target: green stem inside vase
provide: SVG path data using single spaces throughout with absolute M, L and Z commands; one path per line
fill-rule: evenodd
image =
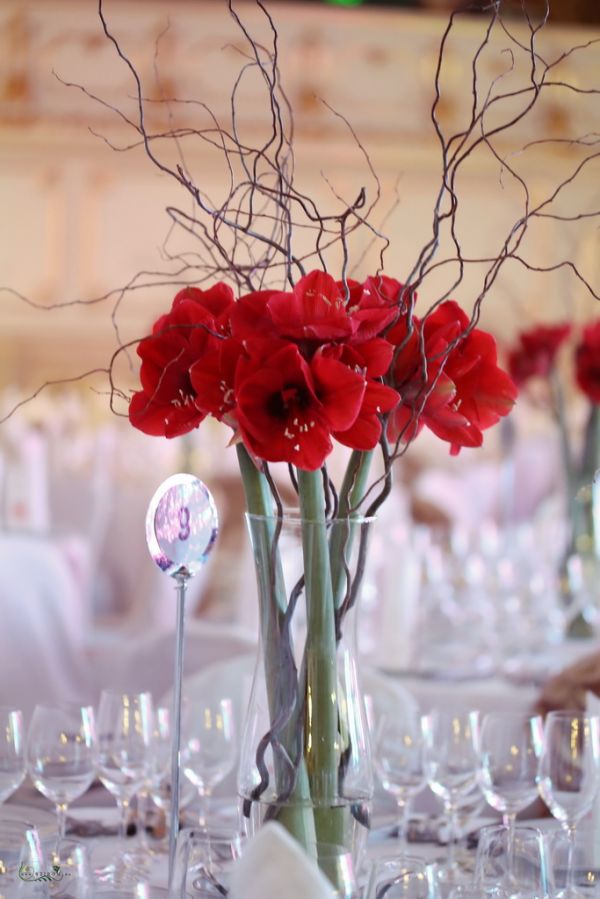
M 343 843 L 343 809 L 338 806 L 338 780 L 339 746 L 335 623 L 335 614 L 325 509 L 325 499 L 321 472 L 300 471 L 298 475 L 307 612 L 307 631 L 305 655 L 306 689 L 305 712 L 305 753 L 311 795 L 315 810 L 315 824 L 318 841 L 331 844 Z
M 260 582 L 259 591 L 261 638 L 270 721 L 275 721 L 280 711 L 277 689 L 281 660 L 280 649 L 281 633 L 287 602 L 285 584 L 277 543 L 276 520 L 273 516 L 273 498 L 265 475 L 259 471 L 243 446 L 238 444 L 237 452 L 248 512 L 262 518 L 261 527 L 253 536 L 260 538 L 254 547 L 256 565 Z M 299 762 L 294 789 L 276 813 L 277 820 L 300 842 L 306 846 L 314 844 L 316 839 L 309 784 L 305 762 L 302 757 Z M 293 719 L 281 736 L 281 741 L 289 756 L 293 757 L 295 728 Z M 274 773 L 276 795 L 281 796 L 285 793 L 283 773 L 276 760 Z

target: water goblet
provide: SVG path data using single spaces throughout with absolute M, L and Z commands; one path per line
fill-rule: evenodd
M 397 715 L 382 715 L 376 728 L 375 751 L 375 764 L 378 775 L 385 789 L 393 795 L 397 803 L 399 812 L 398 835 L 401 853 L 406 851 L 408 820 L 411 800 L 418 794 L 425 785 L 425 776 L 423 768 L 423 740 L 420 723 L 418 716 L 408 713 Z
M 422 859 L 405 855 L 401 858 L 395 855 L 378 857 L 371 863 L 365 895 L 365 899 L 429 899 L 431 892 L 431 884 L 426 865 Z
M 59 706 L 36 706 L 29 728 L 27 743 L 27 769 L 36 788 L 47 798 L 55 802 L 59 841 L 64 839 L 67 811 L 70 803 L 84 794 L 90 786 L 95 776 L 96 735 L 93 708 L 66 703 Z
M 38 830 L 30 824 L 22 822 L 1 822 L 0 827 L 0 857 L 1 891 L 2 899 L 35 899 L 35 897 L 47 897 L 47 892 L 45 878 L 47 874 L 45 858 Z
M 461 799 L 469 794 L 477 780 L 478 760 L 477 747 L 478 713 L 446 710 L 437 710 L 422 718 L 424 768 L 427 781 L 431 789 L 443 802 L 449 825 L 448 853 L 445 865 L 438 868 L 438 877 L 449 883 L 460 882 L 463 878 L 455 856 L 455 842 L 457 830 L 457 817 Z
M 543 744 L 538 773 L 538 789 L 553 815 L 561 824 L 569 841 L 569 851 L 565 889 L 560 894 L 563 899 L 571 899 L 580 895 L 575 885 L 573 856 L 575 845 L 577 824 L 591 809 L 600 784 L 600 719 L 595 716 L 589 716 L 579 712 L 555 711 L 549 713 L 546 719 Z
M 22 712 L 11 707 L 0 706 L 0 804 L 9 798 L 21 784 L 25 776 L 26 770 L 24 729 Z
M 508 826 L 510 833 L 514 831 L 517 813 L 531 804 L 538 797 L 537 780 L 538 765 L 543 743 L 543 721 L 541 717 L 509 712 L 491 712 L 483 716 L 477 736 L 477 745 L 479 757 L 479 768 L 478 775 L 479 785 L 487 802 L 503 815 L 503 823 Z
M 89 847 L 80 841 L 67 839 L 59 842 L 49 854 L 47 866 L 50 871 L 56 872 L 56 877 L 48 882 L 48 892 L 51 897 L 58 897 L 65 896 L 69 899 L 88 899 L 88 893 L 91 888 L 93 881 Z
M 121 693 L 104 690 L 101 695 L 98 713 L 98 747 L 97 754 L 98 776 L 106 788 L 115 798 L 120 814 L 119 836 L 121 843 L 125 841 L 129 805 L 132 797 L 144 784 L 147 777 L 153 729 L 153 713 L 152 698 L 149 693 Z
M 213 789 L 234 767 L 237 751 L 231 700 L 204 698 L 186 702 L 183 715 L 181 765 L 185 776 L 197 789 L 200 800 L 200 825 L 206 828 L 208 819 L 208 809 Z
M 513 899 L 547 899 L 552 889 L 552 878 L 543 835 L 537 828 L 526 826 L 510 826 L 502 824 L 484 827 L 480 829 L 475 865 L 474 881 L 476 886 L 488 890 L 498 889 L 504 891 Z

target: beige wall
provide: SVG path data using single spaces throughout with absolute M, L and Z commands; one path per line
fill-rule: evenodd
M 133 82 L 102 35 L 92 0 L 4 0 L 0 13 L 0 282 L 43 306 L 98 296 L 128 283 L 138 271 L 164 269 L 160 251 L 169 225 L 163 208 L 177 196 L 176 185 L 155 171 L 141 152 L 117 153 L 88 131 L 90 126 L 120 146 L 133 138 L 118 118 L 76 89 L 62 86 L 51 71 L 130 111 Z M 320 95 L 350 119 L 367 148 L 382 182 L 383 196 L 375 224 L 392 204 L 396 183 L 400 202 L 384 226 L 392 241 L 385 270 L 401 279 L 429 234 L 432 202 L 439 178 L 439 154 L 429 119 L 436 52 L 444 21 L 434 16 L 339 10 L 277 3 L 273 6 L 281 36 L 282 72 L 295 111 L 297 128 L 296 154 L 301 181 L 324 205 L 333 201 L 320 172 L 324 171 L 344 197 L 352 197 L 369 178 L 364 161 L 343 125 L 315 98 Z M 239 67 L 239 56 L 228 42 L 241 46 L 222 2 L 113 1 L 106 4 L 111 24 L 142 73 L 149 96 L 161 96 L 153 68 L 155 40 L 170 18 L 170 29 L 160 42 L 159 64 L 164 94 L 205 99 L 219 116 L 226 114 L 232 81 Z M 7 292 L 0 293 L 0 386 L 12 383 L 25 387 L 105 364 L 116 342 L 110 319 L 112 298 L 96 305 L 74 305 L 62 311 L 34 310 Z M 484 318 L 503 341 L 536 318 L 587 317 L 596 307 L 568 271 L 533 276 L 514 264 L 506 267 L 486 303 Z M 501 183 L 488 157 L 479 153 L 460 184 L 463 210 L 458 223 L 466 255 L 494 254 L 522 201 L 508 179 Z M 599 283 L 598 229 L 589 218 L 582 224 L 539 222 L 526 242 L 530 259 L 543 266 L 570 256 L 592 282 Z M 499 144 L 503 154 L 543 135 L 570 137 L 598 130 L 598 98 L 556 92 L 549 94 L 514 143 Z M 447 125 L 460 125 L 469 88 L 469 58 L 481 22 L 468 20 L 452 47 L 444 73 L 443 114 Z M 543 196 L 576 159 L 576 150 L 564 145 L 530 151 L 518 160 L 535 196 Z M 122 338 L 141 337 L 158 311 L 170 303 L 173 288 L 155 287 L 131 293 L 121 304 L 119 319 Z M 223 162 L 197 142 L 185 147 L 189 165 L 214 195 L 224 190 Z M 574 184 L 560 208 L 566 214 L 600 207 L 598 166 Z M 560 70 L 561 77 L 581 86 L 600 84 L 599 54 L 577 53 Z M 245 134 L 256 135 L 265 124 L 264 95 L 258 85 L 249 88 L 240 117 Z M 595 35 L 562 27 L 548 33 L 544 47 L 548 55 Z M 472 270 L 457 297 L 468 307 L 477 292 L 481 271 Z M 481 62 L 486 78 L 498 74 L 504 57 L 492 54 Z M 251 27 L 260 27 L 254 7 L 239 4 Z M 368 242 L 365 234 L 352 248 L 357 257 Z M 373 251 L 362 266 L 362 275 L 376 264 Z M 432 280 L 423 302 L 437 293 Z

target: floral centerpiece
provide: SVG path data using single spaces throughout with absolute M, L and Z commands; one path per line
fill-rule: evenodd
M 391 448 L 414 438 L 423 426 L 451 444 L 451 451 L 482 445 L 482 432 L 510 411 L 517 392 L 509 376 L 498 366 L 495 342 L 487 332 L 469 326 L 469 318 L 454 301 L 445 301 L 421 321 L 412 311 L 414 292 L 384 274 L 359 281 L 339 280 L 320 270 L 300 277 L 289 290 L 260 290 L 237 295 L 223 282 L 204 290 L 192 286 L 177 293 L 170 310 L 155 323 L 152 334 L 139 343 L 141 389 L 133 395 L 129 409 L 131 424 L 151 435 L 175 437 L 199 426 L 208 415 L 230 425 L 243 481 L 256 562 L 261 604 L 262 674 L 265 678 L 269 719 L 264 733 L 252 733 L 255 757 L 244 786 L 246 815 L 270 787 L 269 798 L 258 818 L 275 816 L 304 842 L 356 843 L 353 824 L 367 826 L 371 785 L 367 763 L 368 744 L 352 658 L 340 649 L 344 628 L 360 588 L 368 531 L 362 509 L 374 449 L 381 446 L 386 464 L 384 480 L 391 476 Z M 302 572 L 294 584 L 285 584 L 279 543 L 287 521 L 268 463 L 286 462 L 300 504 L 295 524 L 302 549 Z M 335 441 L 352 449 L 344 479 L 338 488 L 329 477 L 326 464 Z M 291 619 L 302 593 L 305 597 L 306 632 L 300 657 L 293 646 Z M 386 495 L 387 486 L 371 502 L 365 517 L 370 518 Z M 335 664 L 339 652 L 345 664 Z
M 600 467 L 600 318 L 578 328 L 567 322 L 533 327 L 521 333 L 509 355 L 509 369 L 515 382 L 529 391 L 532 401 L 550 412 L 558 428 L 566 492 L 566 505 L 569 528 L 565 557 L 561 562 L 563 573 L 563 591 L 568 598 L 583 588 L 582 579 L 591 582 L 587 592 L 595 594 L 596 560 L 600 553 L 600 537 L 594 505 L 598 498 L 593 486 L 595 476 Z M 568 413 L 573 390 L 584 398 L 587 408 L 581 446 L 577 440 Z M 589 630 L 580 615 L 571 627 L 574 633 L 588 634 Z M 571 386 L 565 391 L 565 373 Z

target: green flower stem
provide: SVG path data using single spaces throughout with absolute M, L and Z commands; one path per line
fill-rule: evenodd
M 284 579 L 278 550 L 274 560 L 272 548 L 275 535 L 275 520 L 271 528 L 265 520 L 264 544 L 255 548 L 255 564 L 261 583 L 259 590 L 261 639 L 264 655 L 265 677 L 267 689 L 270 719 L 274 720 L 278 712 L 277 685 L 280 674 L 280 654 L 279 650 L 282 621 L 287 604 Z M 277 820 L 298 840 L 306 846 L 315 842 L 315 825 L 310 803 L 310 792 L 305 762 L 301 760 L 298 771 L 295 789 L 286 806 L 278 811 Z M 266 478 L 256 467 L 242 444 L 236 446 L 248 512 L 252 515 L 260 515 L 267 519 L 273 516 L 273 502 L 271 492 Z M 291 754 L 290 748 L 293 744 L 293 720 L 288 733 L 284 732 L 281 740 Z M 282 774 L 276 765 L 275 770 L 276 792 L 281 795 Z
M 349 461 L 339 495 L 338 518 L 343 519 L 350 515 L 356 516 L 356 512 L 351 510 L 356 509 L 366 491 L 369 472 L 373 456 L 373 451 L 366 452 L 354 450 Z M 347 532 L 343 533 L 344 529 L 340 525 L 336 528 L 331 538 L 330 553 L 334 604 L 334 608 L 338 609 L 342 603 L 348 589 L 347 576 L 343 563 L 343 558 L 349 559 L 356 530 L 349 522 Z
M 306 708 L 305 715 L 306 739 L 305 752 L 311 795 L 314 804 L 317 839 L 322 842 L 337 844 L 343 842 L 343 808 L 335 808 L 338 797 L 338 775 L 339 753 L 337 680 L 334 606 L 322 476 L 320 472 L 309 472 L 298 470 L 298 478 L 302 528 L 303 559 L 306 584 L 307 632 L 305 655 L 306 687 Z
M 566 478 L 567 494 L 570 510 L 572 515 L 572 508 L 576 486 L 576 479 L 566 417 L 565 398 L 560 379 L 554 370 L 550 376 L 550 383 L 556 415 L 556 419 L 559 431 L 561 451 Z
M 365 494 L 370 467 L 373 458 L 374 450 L 366 451 L 353 450 L 345 473 L 340 492 L 338 517 L 342 518 L 347 516 L 351 510 L 355 509 Z
M 582 463 L 582 479 L 585 478 L 592 484 L 596 470 L 600 467 L 600 407 L 592 404 L 586 428 L 584 448 Z

